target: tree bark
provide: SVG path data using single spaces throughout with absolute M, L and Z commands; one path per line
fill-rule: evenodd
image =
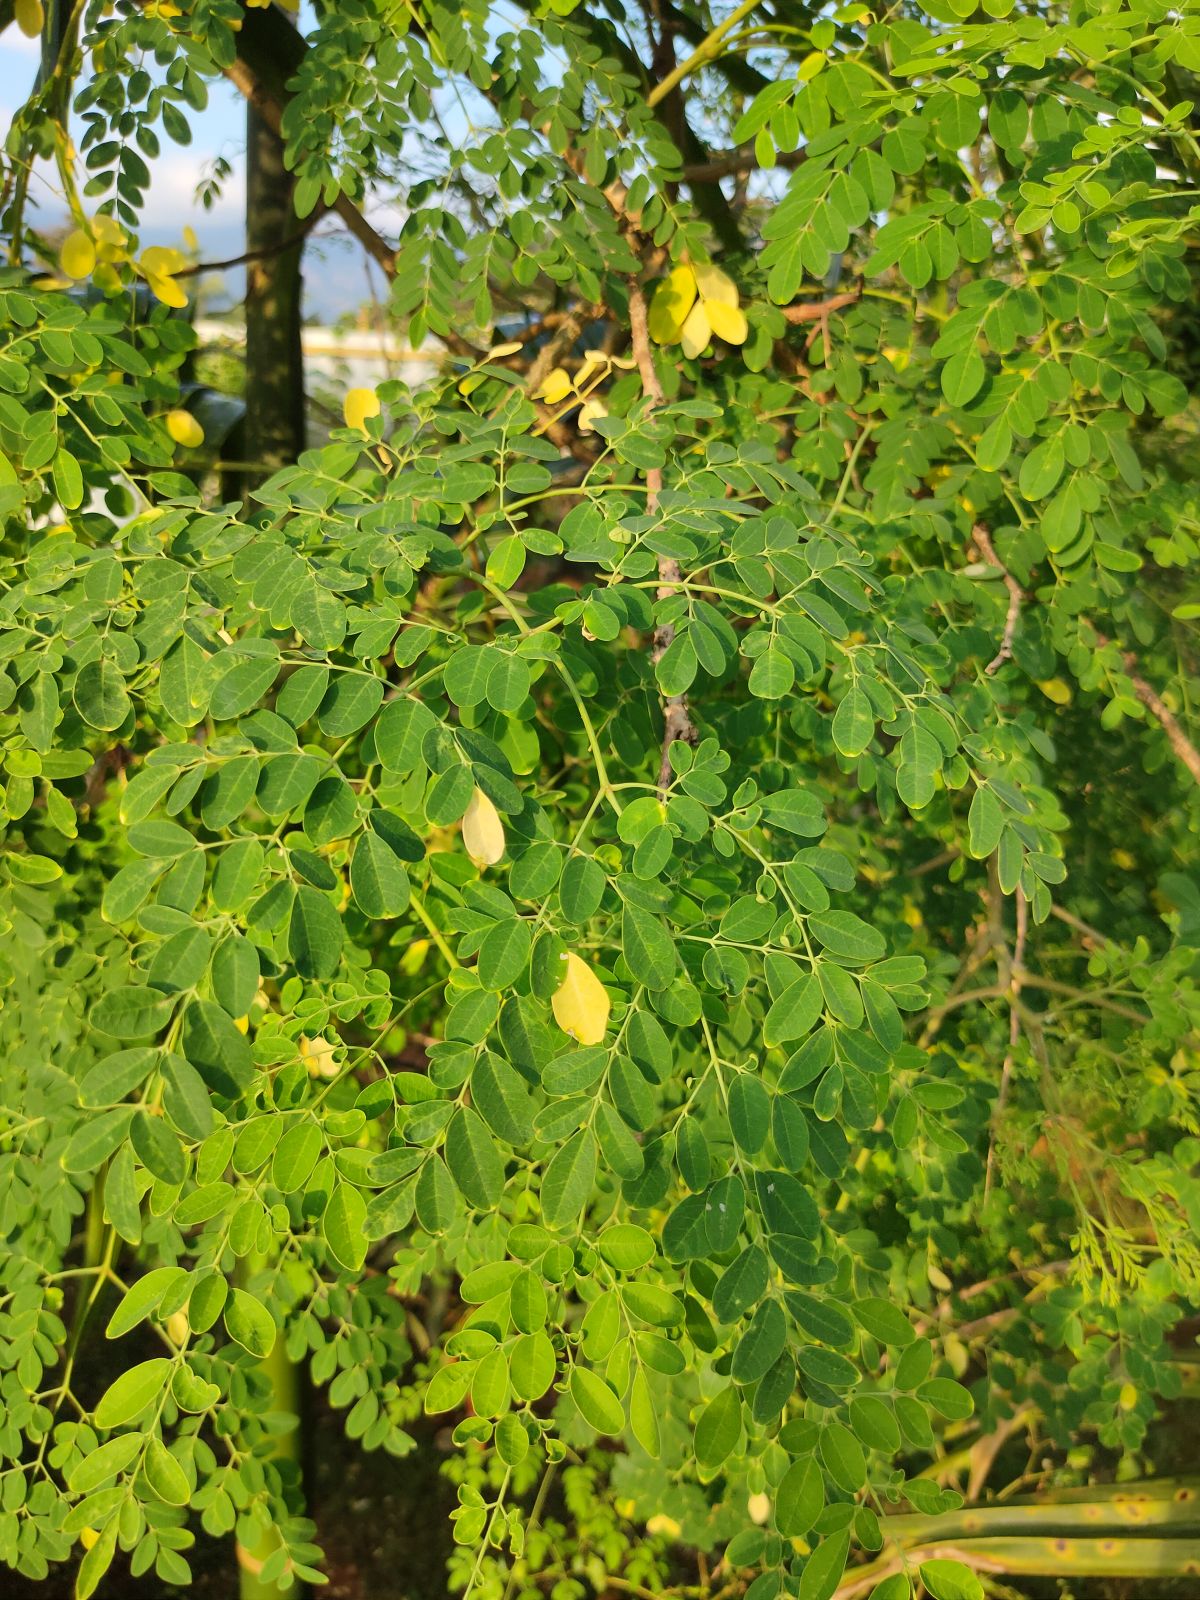
M 295 239 L 298 225 L 293 203 L 293 180 L 284 165 L 281 138 L 251 104 L 247 110 L 246 250 L 253 255 L 246 268 L 246 384 L 245 461 L 253 463 L 247 488 L 297 458 L 305 444 L 305 398 L 301 343 L 303 238 Z

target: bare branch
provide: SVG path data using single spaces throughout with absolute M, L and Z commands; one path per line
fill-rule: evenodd
M 1200 752 L 1187 736 L 1179 722 L 1154 688 L 1140 673 L 1138 659 L 1133 652 L 1122 649 L 1121 654 L 1125 669 L 1136 697 L 1160 724 L 1176 756 L 1189 771 L 1194 781 L 1200 784 Z M 1112 642 L 1097 630 L 1096 637 L 1102 648 Z
M 976 524 L 973 529 L 973 538 L 986 562 L 1001 573 L 1009 598 L 1004 630 L 1000 647 L 995 657 L 987 664 L 985 671 L 990 677 L 1012 656 L 1012 650 L 1024 595 L 1020 585 L 1000 560 L 993 546 L 988 530 L 981 524 Z
M 780 308 L 787 321 L 797 324 L 812 322 L 823 322 L 833 313 L 857 302 L 860 297 L 860 289 L 842 292 L 820 301 L 800 302 Z

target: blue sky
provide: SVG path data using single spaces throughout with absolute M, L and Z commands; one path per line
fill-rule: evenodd
M 209 105 L 202 114 L 191 113 L 192 143 L 186 149 L 164 139 L 162 155 L 151 164 L 152 180 L 142 231 L 143 243 L 181 245 L 184 226 L 192 225 L 200 241 L 202 260 L 223 260 L 240 254 L 244 239 L 244 198 L 245 103 L 233 86 L 222 80 L 211 84 Z M 310 246 L 306 254 L 306 313 L 326 319 L 359 306 L 367 297 L 367 282 L 359 248 L 340 238 Z M 33 84 L 37 70 L 39 45 L 11 26 L 0 35 L 0 130 L 6 131 Z M 66 210 L 53 187 L 53 169 L 42 168 L 29 193 L 40 220 L 47 227 L 56 227 L 66 220 Z M 197 186 L 218 156 L 225 156 L 234 168 L 215 207 L 206 212 L 194 198 Z M 227 299 L 240 297 L 242 283 L 240 272 L 226 272 Z

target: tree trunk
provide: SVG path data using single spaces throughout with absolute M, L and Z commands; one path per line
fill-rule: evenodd
M 302 241 L 280 248 L 298 229 L 291 176 L 284 165 L 282 142 L 252 106 L 247 109 L 246 252 L 266 252 L 247 263 L 245 306 L 246 336 L 244 459 L 249 464 L 242 485 L 247 491 L 279 468 L 295 461 L 305 445 L 305 398 L 301 338 L 302 314 Z M 276 1455 L 299 1463 L 302 1371 L 288 1356 L 281 1333 L 273 1352 L 260 1366 L 271 1385 L 273 1409 L 297 1417 L 297 1425 L 277 1440 Z M 272 1535 L 257 1549 L 239 1550 L 239 1586 L 241 1600 L 296 1600 L 302 1589 L 293 1576 L 282 1585 L 260 1583 L 257 1571 L 276 1546 Z
M 245 307 L 246 327 L 246 384 L 245 461 L 255 464 L 248 475 L 248 489 L 280 467 L 294 462 L 305 445 L 305 402 L 301 343 L 302 241 L 280 248 L 300 227 L 294 211 L 292 178 L 284 166 L 282 143 L 252 107 L 247 116 L 246 250 L 269 252 L 247 263 Z

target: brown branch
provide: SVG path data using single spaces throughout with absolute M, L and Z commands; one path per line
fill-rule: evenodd
M 833 313 L 857 302 L 860 298 L 861 290 L 857 288 L 831 296 L 823 301 L 800 302 L 780 308 L 787 321 L 798 324 L 810 322 L 823 322 Z
M 632 345 L 649 411 L 664 404 L 664 394 L 654 364 L 648 326 L 648 312 L 643 291 L 638 280 L 630 280 L 629 309 Z M 694 745 L 698 736 L 691 721 L 686 694 L 664 696 L 664 727 L 657 785 L 660 792 L 665 794 L 671 783 L 670 747 L 677 739 Z M 667 601 L 677 592 L 682 576 L 678 561 L 674 557 L 660 556 L 658 560 L 659 587 L 656 594 L 660 601 Z M 663 657 L 677 634 L 672 622 L 660 622 L 654 632 L 651 660 L 655 666 Z M 654 515 L 663 484 L 661 468 L 653 467 L 646 471 L 647 512 Z
M 987 564 L 1000 572 L 1009 598 L 1004 630 L 1000 647 L 995 657 L 986 665 L 985 673 L 992 676 L 1012 655 L 1012 650 L 1024 595 L 1020 585 L 1007 569 L 996 553 L 988 531 L 982 524 L 976 524 L 973 529 L 973 538 Z
M 1035 975 L 1022 968 L 1019 972 L 1020 985 L 1068 997 L 1090 1008 L 1105 1011 L 1142 1026 L 1152 1020 L 1138 1011 L 1102 996 L 1078 989 L 1069 984 Z M 1009 984 L 988 986 L 952 995 L 927 1013 L 931 1021 L 939 1021 L 949 1011 L 972 1002 L 1003 998 L 1012 1000 L 1013 991 Z
M 305 240 L 309 234 L 328 212 L 323 206 L 319 206 L 301 228 L 270 245 L 247 251 L 235 257 L 217 261 L 194 263 L 171 273 L 174 278 L 195 276 L 203 273 L 221 271 L 262 260 L 281 253 Z
M 762 165 L 757 158 L 753 144 L 740 149 L 714 153 L 711 159 L 684 164 L 680 171 L 680 180 L 689 183 L 714 182 L 726 176 L 739 175 L 757 169 Z M 807 151 L 801 150 L 777 153 L 774 165 L 786 169 L 795 168 L 807 160 Z
M 1126 672 L 1136 697 L 1161 726 L 1176 756 L 1187 769 L 1196 783 L 1200 784 L 1200 752 L 1188 737 L 1174 715 L 1154 688 L 1140 673 L 1138 659 L 1134 653 L 1118 646 Z M 1095 629 L 1099 646 L 1104 647 L 1114 642 Z

